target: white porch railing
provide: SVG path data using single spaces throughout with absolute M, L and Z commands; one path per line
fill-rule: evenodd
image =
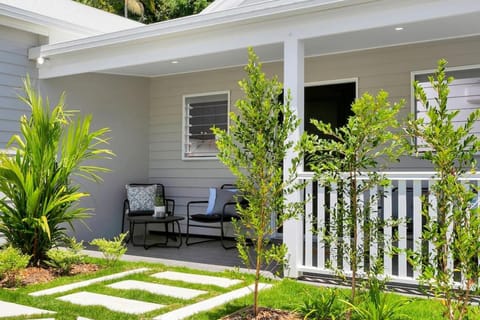
M 377 199 L 368 203 L 370 207 L 369 215 L 374 215 L 380 219 L 387 220 L 391 218 L 406 221 L 406 223 L 400 223 L 397 227 L 385 226 L 382 231 L 385 238 L 390 239 L 394 233 L 398 233 L 398 239 L 392 244 L 400 249 L 400 253 L 393 256 L 389 250 L 383 250 L 382 244 L 370 242 L 369 255 L 382 260 L 384 268 L 384 275 L 393 281 L 407 283 L 416 284 L 419 273 L 409 264 L 404 249 L 412 249 L 418 252 L 422 243 L 422 230 L 424 219 L 422 212 L 422 198 L 427 199 L 431 204 L 435 203 L 435 198 L 429 191 L 435 180 L 435 172 L 382 172 L 391 183 L 388 187 L 371 189 L 360 196 L 360 200 L 371 199 Z M 288 258 L 289 262 L 289 271 L 287 276 L 296 277 L 306 273 L 333 275 L 332 269 L 326 267 L 328 263 L 343 270 L 346 274 L 350 271 L 346 259 L 338 257 L 335 245 L 326 245 L 322 235 L 317 228 L 333 222 L 330 213 L 337 201 L 342 195 L 333 187 L 327 188 L 320 186 L 313 179 L 313 173 L 301 173 L 300 178 L 308 181 L 304 196 L 311 200 L 306 203 L 304 216 L 296 220 L 288 221 L 284 230 L 284 241 L 288 244 L 296 243 L 289 250 Z M 461 179 L 478 186 L 480 182 L 480 174 L 467 175 Z M 351 241 L 350 236 L 340 235 L 345 243 Z M 429 215 L 437 215 L 431 205 Z M 432 252 L 433 246 L 428 243 L 428 250 Z M 359 176 L 358 180 L 367 179 L 367 176 Z M 365 265 L 369 265 L 367 256 Z M 359 238 L 363 236 L 360 231 Z

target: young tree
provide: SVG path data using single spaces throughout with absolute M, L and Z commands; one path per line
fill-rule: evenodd
M 284 178 L 282 164 L 287 152 L 295 144 L 287 138 L 299 126 L 299 121 L 291 109 L 288 96 L 285 103 L 279 101 L 282 91 L 282 84 L 275 78 L 267 80 L 262 70 L 262 65 L 250 47 L 248 64 L 245 68 L 248 78 L 238 82 L 246 97 L 236 102 L 239 113 L 230 113 L 231 124 L 228 132 L 217 128 L 212 129 L 216 136 L 219 151 L 218 157 L 231 171 L 237 179 L 236 183 L 242 198 L 248 202 L 247 206 L 236 205 L 241 219 L 234 224 L 238 239 L 237 247 L 241 258 L 247 266 L 253 265 L 255 269 L 254 312 L 258 313 L 258 286 L 261 268 L 264 263 L 268 264 L 272 262 L 284 264 L 286 248 L 284 245 L 269 244 L 270 238 L 286 220 L 297 216 L 303 209 L 303 203 L 286 203 L 285 196 L 302 186 L 296 182 L 296 173 L 300 157 L 294 159 L 288 177 Z M 255 253 L 254 261 L 251 260 L 246 239 L 251 239 Z
M 367 93 L 352 104 L 352 115 L 345 126 L 334 129 L 328 124 L 314 119 L 310 120 L 326 139 L 313 134 L 304 140 L 304 147 L 310 158 L 310 164 L 319 183 L 331 189 L 335 188 L 339 196 L 337 204 L 329 204 L 335 209 L 328 211 L 335 223 L 330 224 L 326 221 L 318 221 L 318 224 L 327 227 L 320 227 L 320 231 L 326 244 L 337 248 L 337 256 L 330 257 L 338 262 L 340 266 L 345 257 L 351 271 L 351 303 L 354 304 L 357 287 L 358 270 L 368 267 L 363 264 L 365 255 L 369 255 L 369 244 L 373 242 L 384 242 L 378 238 L 382 235 L 377 231 L 388 221 L 372 218 L 369 203 L 360 203 L 359 196 L 373 187 L 388 184 L 384 177 L 375 171 L 379 170 L 386 159 L 397 159 L 401 149 L 401 140 L 394 130 L 399 126 L 397 115 L 404 102 L 391 105 L 388 101 L 388 92 L 380 91 L 375 98 Z M 381 272 L 381 261 L 370 257 L 370 271 Z M 344 277 L 343 271 L 339 268 L 335 271 Z M 358 235 L 363 230 L 364 240 Z M 344 241 L 345 237 L 350 238 L 348 242 Z M 367 175 L 366 179 L 359 177 Z
M 75 175 L 97 181 L 102 181 L 98 173 L 109 171 L 105 168 L 86 164 L 84 161 L 107 158 L 114 153 L 100 147 L 108 141 L 103 136 L 108 132 L 106 128 L 90 132 L 91 115 L 73 121 L 73 112 L 64 109 L 63 95 L 57 105 L 51 111 L 48 102 L 44 104 L 42 97 L 33 90 L 29 78 L 24 83 L 25 97 L 21 98 L 31 109 L 31 117 L 22 116 L 20 120 L 21 135 L 14 135 L 9 144 L 15 151 L 15 156 L 0 153 L 0 191 L 6 196 L 0 200 L 0 230 L 5 236 L 10 244 L 32 257 L 31 264 L 37 264 L 46 257 L 46 252 L 65 237 L 65 222 L 73 228 L 72 222 L 77 219 L 82 219 L 88 216 L 87 209 L 75 207 L 76 202 L 89 194 L 80 191 L 80 186 L 71 179 Z
M 423 239 L 433 245 L 433 250 L 427 256 L 421 252 L 413 253 L 411 262 L 421 271 L 421 281 L 430 286 L 435 295 L 444 299 L 445 315 L 448 319 L 462 319 L 467 315 L 471 292 L 476 289 L 480 274 L 478 261 L 480 249 L 480 215 L 477 203 L 478 189 L 468 181 L 462 181 L 462 176 L 475 171 L 476 165 L 475 155 L 480 151 L 480 140 L 471 132 L 474 125 L 480 118 L 480 110 L 476 110 L 471 113 L 464 124 L 459 126 L 454 123 L 460 111 L 452 111 L 448 107 L 449 84 L 453 81 L 453 77 L 447 77 L 445 72 L 446 60 L 440 60 L 434 77 L 428 78 L 436 94 L 435 100 L 430 100 L 418 82 L 414 82 L 415 96 L 426 109 L 427 121 L 422 118 L 416 120 L 412 119 L 408 122 L 407 131 L 413 138 L 417 138 L 417 146 L 425 149 L 422 158 L 430 161 L 436 172 L 436 181 L 431 190 L 436 199 L 436 203 L 426 203 L 424 210 L 426 225 L 423 230 Z M 454 283 L 455 273 L 461 274 L 461 285 Z M 436 217 L 428 215 L 431 208 L 436 212 Z

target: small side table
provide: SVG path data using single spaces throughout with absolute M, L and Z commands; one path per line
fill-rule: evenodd
M 179 222 L 180 221 L 185 219 L 184 217 L 174 216 L 167 216 L 163 218 L 158 218 L 151 216 L 131 216 L 126 218 L 129 220 L 129 225 L 130 237 L 134 246 L 143 246 L 146 250 L 153 246 L 160 247 L 173 247 L 180 248 L 182 244 L 181 228 Z M 166 238 L 165 242 L 146 244 L 147 230 L 147 224 L 164 224 L 166 232 Z M 144 229 L 143 244 L 139 244 L 134 242 L 134 232 L 136 224 L 144 224 Z M 168 224 L 172 224 L 172 232 L 174 236 L 179 238 L 178 245 L 168 245 L 169 234 L 168 229 Z M 178 232 L 175 234 L 175 225 L 176 223 Z

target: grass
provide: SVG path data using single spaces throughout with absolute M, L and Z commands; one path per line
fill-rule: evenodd
M 253 283 L 253 275 L 230 271 L 213 273 L 180 267 L 167 267 L 160 264 L 140 262 L 128 262 L 120 261 L 112 267 L 107 267 L 104 259 L 88 258 L 88 262 L 95 263 L 103 266 L 102 270 L 93 274 L 58 278 L 49 283 L 32 285 L 16 289 L 0 289 L 0 300 L 12 302 L 57 312 L 55 319 L 73 320 L 78 316 L 96 319 L 128 320 L 133 319 L 148 319 L 173 310 Z M 110 311 L 104 307 L 88 306 L 80 306 L 54 299 L 64 295 L 81 291 L 86 291 L 168 305 L 161 309 L 140 315 L 133 315 Z M 322 288 L 287 279 L 280 282 L 263 278 L 263 282 L 273 283 L 273 288 L 260 292 L 260 306 L 289 310 L 295 310 L 302 304 L 304 299 L 318 290 L 323 290 Z M 141 290 L 119 290 L 106 287 L 105 285 L 118 281 L 127 279 L 151 282 L 203 290 L 209 292 L 193 299 L 185 300 L 152 294 Z M 151 274 L 167 270 L 218 276 L 244 280 L 243 282 L 227 289 L 209 285 L 200 285 L 150 277 Z M 145 273 L 129 275 L 120 279 L 111 280 L 59 294 L 40 297 L 34 297 L 27 295 L 32 292 L 66 284 L 133 269 L 146 267 L 151 269 Z M 402 308 L 402 312 L 413 319 L 436 320 L 443 319 L 441 312 L 442 308 L 438 301 L 431 299 L 423 299 L 417 298 Z M 242 308 L 252 304 L 252 294 L 215 309 L 192 316 L 189 320 L 208 320 L 220 318 Z M 0 318 L 5 320 L 29 319 L 24 317 Z M 38 315 L 30 319 L 39 319 Z M 343 294 L 349 294 L 346 289 Z M 49 317 L 53 315 L 44 315 Z

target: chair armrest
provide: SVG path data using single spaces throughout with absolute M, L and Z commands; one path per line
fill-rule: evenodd
M 124 216 L 127 216 L 130 212 L 129 200 L 125 198 L 123 206 L 123 210 Z
M 171 213 L 169 215 L 173 216 L 174 215 L 175 205 L 175 200 L 173 199 L 165 199 L 166 205 L 166 209 L 167 213 Z M 171 211 L 169 210 L 171 207 Z
M 208 200 L 204 200 L 202 201 L 189 201 L 187 204 L 187 219 L 190 219 L 190 208 L 192 204 L 208 204 Z

